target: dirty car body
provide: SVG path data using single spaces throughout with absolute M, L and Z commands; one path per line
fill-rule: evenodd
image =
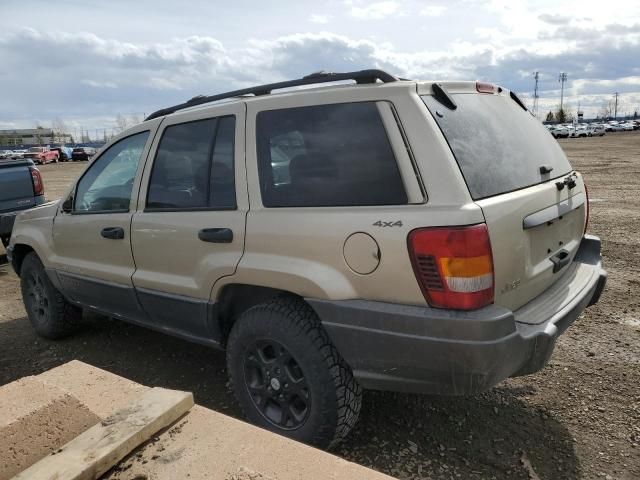
M 333 445 L 351 428 L 360 406 L 360 387 L 423 393 L 470 394 L 484 391 L 507 377 L 535 372 L 547 363 L 557 339 L 602 292 L 607 276 L 601 265 L 600 240 L 587 234 L 588 198 L 582 175 L 573 169 L 551 134 L 529 113 L 515 94 L 501 87 L 473 82 L 420 82 L 400 80 L 382 71 L 319 75 L 224 96 L 202 97 L 159 112 L 108 143 L 60 202 L 30 210 L 17 218 L 9 250 L 16 273 L 30 254 L 37 256 L 53 288 L 66 302 L 207 345 L 224 348 L 237 398 L 252 421 L 287 435 L 322 446 Z M 290 374 L 309 383 L 307 393 L 282 393 L 288 380 L 270 366 L 280 348 L 286 353 Z M 322 401 L 336 402 L 332 434 L 318 439 L 313 407 Z M 276 89 L 352 78 L 358 83 L 272 93 Z M 322 345 L 330 355 L 312 357 L 315 346 Z M 295 413 L 271 414 L 284 405 Z M 315 370 L 327 358 L 332 368 Z M 339 365 L 339 376 L 323 376 Z

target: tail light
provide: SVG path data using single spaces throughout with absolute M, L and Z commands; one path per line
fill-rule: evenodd
M 433 307 L 463 310 L 474 310 L 493 303 L 494 297 L 494 281 L 493 262 L 488 230 L 485 223 L 466 227 L 442 227 L 418 229 L 411 232 L 408 238 L 408 247 L 415 275 L 427 302 Z
M 34 195 L 44 195 L 44 185 L 40 171 L 37 168 L 31 167 L 30 168 L 34 193 Z
M 589 220 L 589 215 L 590 211 L 589 204 L 589 198 L 588 189 L 586 183 L 583 181 L 585 196 L 585 216 L 584 233 L 585 235 L 587 233 L 587 229 Z
M 487 93 L 491 94 L 495 93 L 495 85 L 485 82 L 478 82 L 480 81 L 476 82 L 476 89 L 478 93 Z

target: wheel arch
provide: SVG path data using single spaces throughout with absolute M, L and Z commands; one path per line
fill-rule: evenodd
M 271 287 L 256 285 L 236 283 L 232 283 L 226 285 L 219 290 L 216 303 L 217 309 L 217 316 L 216 320 L 221 337 L 221 345 L 226 345 L 227 339 L 232 327 L 241 314 L 255 306 L 266 302 L 278 296 L 289 296 L 304 301 L 303 297 L 290 291 Z
M 20 276 L 22 265 L 24 260 L 29 253 L 34 252 L 38 255 L 34 248 L 28 244 L 19 243 L 14 245 L 11 256 L 11 260 L 12 266 L 16 274 Z

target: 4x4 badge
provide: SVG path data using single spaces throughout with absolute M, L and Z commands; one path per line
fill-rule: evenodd
M 379 220 L 373 224 L 373 226 L 382 227 L 402 227 L 403 225 L 401 221 L 393 221 L 387 222 Z

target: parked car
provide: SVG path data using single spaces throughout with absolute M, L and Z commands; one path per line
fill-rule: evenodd
M 93 157 L 96 153 L 96 149 L 92 147 L 77 147 L 73 148 L 72 155 L 72 161 L 87 161 Z
M 56 147 L 52 147 L 51 150 L 57 151 L 59 155 L 59 160 L 63 162 L 69 161 L 72 159 L 72 155 L 73 149 L 69 147 L 63 146 L 58 146 Z
M 11 150 L 0 150 L 0 159 L 8 159 L 13 158 L 13 151 Z
M 59 159 L 59 155 L 58 151 L 52 150 L 48 147 L 30 147 L 27 151 L 23 156 L 25 158 L 32 159 L 34 163 L 38 164 L 57 163 Z
M 6 247 L 9 242 L 15 218 L 17 213 L 40 204 L 44 203 L 44 185 L 40 173 L 32 161 L 23 159 L 24 160 L 4 160 L 0 162 L 0 242 Z
M 507 377 L 535 372 L 547 363 L 557 339 L 587 307 L 597 302 L 606 282 L 598 238 L 587 234 L 588 198 L 582 175 L 573 169 L 562 150 L 512 91 L 476 82 L 431 83 L 402 80 L 378 69 L 338 74 L 316 74 L 300 79 L 195 99 L 157 112 L 109 142 L 59 201 L 18 215 L 7 254 L 20 279 L 27 314 L 38 335 L 55 339 L 74 333 L 85 308 L 207 345 L 225 349 L 231 386 L 244 413 L 252 422 L 281 434 L 322 447 L 336 445 L 354 425 L 361 407 L 362 389 L 461 395 L 485 391 Z M 356 84 L 264 94 L 278 89 L 354 79 Z
M 563 125 L 557 125 L 552 132 L 552 135 L 556 138 L 568 138 L 570 134 L 570 132 L 569 128 Z
M 27 151 L 26 149 L 15 149 L 14 151 L 13 149 L 13 154 L 12 158 L 15 159 L 20 159 L 24 158 L 24 154 L 28 152 Z
M 620 123 L 616 121 L 611 121 L 607 123 L 606 130 L 608 132 L 615 132 L 624 131 L 624 128 L 621 123 Z
M 597 124 L 593 124 L 588 127 L 587 132 L 588 130 L 588 136 L 604 136 L 605 134 L 605 127 L 602 125 Z
M 585 138 L 589 136 L 589 133 L 586 125 L 579 125 L 575 126 L 569 127 L 570 137 L 575 138 Z

